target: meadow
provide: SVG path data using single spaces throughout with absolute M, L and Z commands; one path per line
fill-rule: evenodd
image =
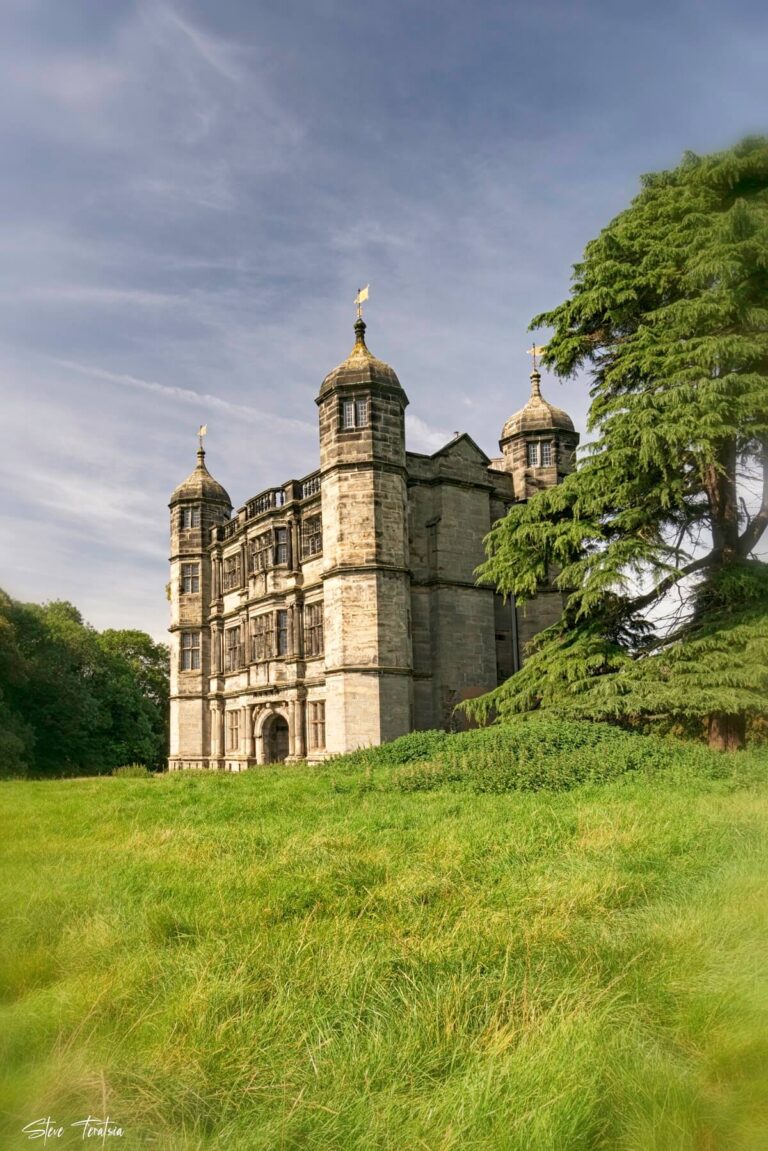
M 758 750 L 728 757 L 588 725 L 531 724 L 452 737 L 422 736 L 315 768 L 282 765 L 234 776 L 194 773 L 152 777 L 3 782 L 2 795 L 2 1148 L 27 1147 L 24 1126 L 48 1117 L 63 1133 L 33 1142 L 34 1148 L 83 1146 L 82 1119 L 108 1115 L 125 1133 L 85 1141 L 110 1148 L 383 1151 L 762 1151 L 768 1140 L 768 753 Z

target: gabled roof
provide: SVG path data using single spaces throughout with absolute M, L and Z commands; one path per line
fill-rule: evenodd
M 469 447 L 471 451 L 485 467 L 491 463 L 490 459 L 476 443 L 468 433 L 461 433 L 456 436 L 441 448 L 434 452 L 430 458 L 435 459 L 440 456 L 445 455 L 450 455 L 457 451 L 460 445 Z

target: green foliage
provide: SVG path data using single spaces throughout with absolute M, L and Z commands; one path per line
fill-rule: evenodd
M 751 555 L 768 523 L 768 140 L 756 139 L 710 157 L 687 156 L 678 168 L 645 178 L 640 196 L 587 246 L 583 261 L 575 267 L 571 298 L 532 322 L 554 328 L 544 360 L 563 377 L 590 365 L 593 379 L 589 426 L 595 436 L 585 457 L 565 482 L 516 507 L 490 531 L 481 577 L 524 603 L 551 576 L 567 598 L 562 621 L 539 641 L 525 677 L 466 710 L 477 715 L 493 706 L 503 715 L 576 698 L 580 714 L 657 716 L 664 722 L 683 715 L 745 717 L 754 714 L 765 681 L 763 660 L 768 599 L 745 607 L 737 586 L 741 579 L 766 583 Z M 678 623 L 648 636 L 646 610 L 662 603 L 672 588 L 684 599 Z M 741 604 L 741 626 L 730 612 L 726 625 L 710 605 L 715 587 L 733 592 L 733 604 Z M 682 674 L 684 645 L 695 638 L 701 680 Z M 746 475 L 763 488 L 762 504 L 751 507 Z M 740 675 L 728 673 L 729 644 L 736 642 Z
M 0 775 L 52 775 L 108 772 L 114 767 L 136 760 L 154 766 L 163 762 L 167 740 L 167 649 L 138 632 L 104 632 L 102 636 L 84 622 L 76 607 L 59 601 L 43 605 L 21 604 L 0 593 Z
M 768 867 L 768 761 L 765 756 L 707 757 L 721 773 L 630 770 L 614 782 L 562 790 L 467 794 L 456 790 L 340 792 L 330 785 L 338 766 L 266 768 L 240 775 L 171 773 L 148 779 L 4 782 L 0 808 L 3 1026 L 0 1030 L 0 1146 L 23 1147 L 22 1125 L 46 1114 L 66 1123 L 107 1110 L 124 1128 L 123 1148 L 357 1151 L 569 1151 L 579 1149 L 754 1151 L 764 1145 L 768 1119 L 768 980 L 764 958 Z M 534 739 L 520 723 L 519 746 L 544 748 L 539 763 L 575 749 L 592 756 L 623 733 L 570 723 Z M 478 748 L 499 735 L 494 730 L 456 738 Z M 81 1131 L 67 1131 L 62 1151 L 83 1147 Z M 408 763 L 374 770 L 373 777 L 408 770 Z
M 449 734 L 440 730 L 414 731 L 388 743 L 337 756 L 326 762 L 335 769 L 355 771 L 362 767 L 368 768 L 389 767 L 430 759 L 438 753 L 452 738 Z
M 118 767 L 113 769 L 111 773 L 113 777 L 134 779 L 135 778 L 147 779 L 152 777 L 152 773 L 147 768 L 144 764 L 137 763 L 133 763 Z
M 366 780 L 383 790 L 426 791 L 449 785 L 481 792 L 530 791 L 567 791 L 587 783 L 602 784 L 632 772 L 684 771 L 704 777 L 720 777 L 724 770 L 721 757 L 696 744 L 625 731 L 607 724 L 555 718 L 541 713 L 532 717 L 452 735 L 438 732 L 415 733 L 426 738 L 419 741 L 412 736 L 331 761 L 327 770 L 345 767 L 359 775 L 365 770 Z

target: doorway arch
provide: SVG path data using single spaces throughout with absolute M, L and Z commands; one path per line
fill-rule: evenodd
M 283 763 L 289 754 L 289 728 L 286 718 L 279 714 L 272 714 L 265 722 L 262 728 L 262 738 L 265 763 Z

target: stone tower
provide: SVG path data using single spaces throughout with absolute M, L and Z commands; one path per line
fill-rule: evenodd
M 525 406 L 510 417 L 504 425 L 499 443 L 503 456 L 495 465 L 512 475 L 515 501 L 526 500 L 541 490 L 556 485 L 573 469 L 579 437 L 568 414 L 546 401 L 541 394 L 541 378 L 536 366 L 530 374 L 531 394 Z M 554 571 L 550 571 L 548 582 L 541 586 L 535 597 L 521 608 L 514 608 L 519 657 L 522 662 L 526 646 L 537 633 L 556 622 L 563 609 L 563 594 L 553 586 Z
M 349 357 L 325 377 L 318 396 L 324 561 L 323 565 L 327 750 L 329 754 L 390 740 L 413 729 L 411 630 L 404 411 L 408 400 L 393 369 L 370 353 L 365 342 L 366 325 L 360 316 L 355 324 L 355 345 Z
M 205 464 L 205 453 L 201 446 L 197 454 L 197 465 L 194 471 L 172 494 L 169 506 L 171 511 L 170 598 L 171 607 L 170 724 L 170 746 L 169 765 L 172 769 L 186 767 L 207 767 L 211 737 L 208 695 L 211 670 L 211 645 L 208 618 L 213 589 L 208 545 L 212 528 L 229 519 L 232 507 L 227 491 L 211 476 Z

